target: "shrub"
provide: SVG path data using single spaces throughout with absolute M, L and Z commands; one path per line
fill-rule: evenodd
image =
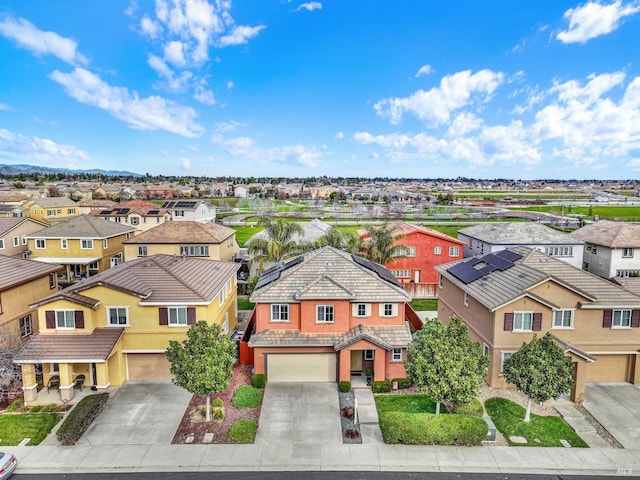
M 351 389 L 351 382 L 349 381 L 340 381 L 338 385 L 339 389 L 340 392 L 345 393 L 349 392 Z
M 21 397 L 14 399 L 7 407 L 6 410 L 10 412 L 12 412 L 18 409 L 22 406 L 23 400 Z
M 224 406 L 224 402 L 222 398 L 218 397 L 217 397 L 213 399 L 211 405 L 214 407 L 220 407 Z
M 224 417 L 224 412 L 222 408 L 216 408 L 214 411 L 213 416 L 214 420 L 218 420 L 219 421 L 223 419 Z
M 266 384 L 266 378 L 264 374 L 253 374 L 251 378 L 251 382 L 253 387 L 256 388 L 265 388 Z
M 43 405 L 35 405 L 31 407 L 30 408 L 30 412 L 33 413 L 37 413 L 42 411 L 43 409 Z
M 262 394 L 257 388 L 251 387 L 247 385 L 243 385 L 237 389 L 232 399 L 233 405 L 237 408 L 250 408 L 257 407 L 261 403 L 262 399 Z
M 354 428 L 347 428 L 349 429 L 345 430 L 345 436 L 348 438 L 358 438 L 360 435 L 360 433 L 358 429 Z
M 391 392 L 391 382 L 387 381 L 373 381 L 371 385 L 372 394 L 373 393 L 386 393 Z
M 464 415 L 470 415 L 476 417 L 483 417 L 484 413 L 484 409 L 481 402 L 475 399 L 470 402 L 454 405 L 453 409 L 453 413 Z
M 57 439 L 64 445 L 72 445 L 76 443 L 100 412 L 106 403 L 109 397 L 109 393 L 101 393 L 84 397 L 69 414 L 60 427 L 57 432 Z
M 393 380 L 392 378 L 392 383 L 397 382 L 399 390 L 400 389 L 405 389 L 409 388 L 412 384 L 410 380 L 407 378 L 394 378 Z
M 354 414 L 355 411 L 353 407 L 352 407 L 346 406 L 348 407 L 343 407 L 341 410 L 341 415 L 346 418 L 353 418 Z
M 231 425 L 228 433 L 230 438 L 234 441 L 240 443 L 253 443 L 254 441 L 257 428 L 257 424 L 255 421 L 246 419 L 240 419 Z
M 411 414 L 402 412 L 392 411 L 382 413 L 379 417 L 381 430 L 384 442 L 390 444 L 421 445 L 435 444 L 440 445 L 480 445 L 487 435 L 488 427 L 485 421 L 481 418 L 464 415 L 453 414 L 436 416 L 432 414 Z

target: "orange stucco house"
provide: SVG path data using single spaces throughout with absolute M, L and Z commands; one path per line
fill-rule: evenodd
M 324 247 L 275 265 L 263 273 L 250 298 L 255 304 L 255 328 L 248 345 L 253 348 L 255 372 L 266 374 L 268 382 L 320 382 L 349 381 L 354 376 L 360 376 L 369 368 L 373 369 L 373 380 L 387 380 L 406 377 L 404 366 L 407 345 L 411 340 L 411 331 L 405 315 L 410 297 L 393 276 L 382 266 L 331 247 Z

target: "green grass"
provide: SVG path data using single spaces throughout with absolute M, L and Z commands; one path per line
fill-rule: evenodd
M 233 229 L 236 230 L 236 237 L 240 247 L 245 247 L 248 240 L 254 235 L 265 228 L 261 226 L 234 226 Z
M 438 298 L 419 298 L 417 299 L 413 299 L 410 303 L 411 307 L 416 311 L 438 311 Z
M 249 301 L 248 299 L 244 298 L 237 298 L 237 306 L 238 310 L 253 310 L 255 304 Z
M 540 416 L 532 413 L 530 422 L 524 422 L 525 409 L 512 401 L 500 398 L 490 398 L 485 403 L 485 408 L 492 419 L 498 431 L 504 435 L 510 445 L 525 446 L 554 447 L 563 447 L 559 439 L 565 439 L 574 447 L 587 447 L 586 443 L 567 425 L 561 417 L 551 416 Z M 527 439 L 527 444 L 517 444 L 510 441 L 510 436 L 520 436 Z
M 391 412 L 392 411 L 410 413 L 429 413 L 434 414 L 436 410 L 436 402 L 431 398 L 425 395 L 377 395 L 375 398 L 376 406 L 379 413 Z M 440 413 L 446 413 L 446 408 L 441 404 Z
M 247 385 L 243 385 L 237 389 L 232 399 L 233 405 L 237 408 L 253 408 L 258 406 L 262 401 L 262 392 L 255 388 Z
M 253 443 L 255 439 L 255 435 L 257 430 L 257 423 L 253 420 L 244 419 L 240 419 L 231 425 L 228 433 L 230 438 L 234 441 L 240 443 Z
M 599 205 L 587 206 L 571 206 L 565 205 L 563 209 L 561 205 L 544 205 L 540 206 L 533 206 L 521 208 L 515 208 L 511 210 L 537 211 L 542 212 L 569 215 L 585 215 L 587 219 L 592 219 L 594 215 L 602 218 L 635 221 L 640 217 L 640 207 L 636 206 Z
M 6 414 L 0 416 L 0 445 L 5 446 L 13 446 L 17 445 L 25 438 L 32 438 L 28 445 L 32 446 L 39 445 L 51 431 L 54 426 L 60 421 L 61 416 L 54 413 L 40 413 L 36 414 Z

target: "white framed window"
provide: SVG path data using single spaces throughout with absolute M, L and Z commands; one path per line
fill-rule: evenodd
M 399 254 L 399 256 L 414 257 L 416 256 L 416 248 L 411 246 L 406 246 L 402 245 L 398 250 Z
M 224 320 L 222 326 L 222 331 L 225 335 L 229 333 L 229 314 L 230 313 L 226 312 L 224 318 Z
M 68 215 L 75 215 L 76 211 L 75 212 L 75 208 L 70 208 L 66 211 L 68 211 Z
M 183 326 L 187 325 L 187 307 L 168 307 L 168 324 L 171 326 Z
M 93 239 L 81 239 L 81 249 L 93 249 Z
M 183 210 L 175 210 L 174 212 L 174 216 L 179 217 L 184 217 L 185 214 Z
M 128 311 L 128 307 L 107 307 L 107 324 L 110 326 L 129 326 Z
M 392 356 L 391 361 L 395 362 L 399 362 L 403 361 L 403 349 L 401 348 L 393 348 L 392 351 Z
M 56 278 L 55 273 L 50 273 L 49 276 L 49 288 L 51 289 L 55 288 L 56 284 Z
M 21 318 L 19 324 L 20 322 L 20 333 L 21 337 L 25 337 L 30 335 L 33 333 L 32 326 L 32 318 L 30 314 L 26 316 Z
M 53 374 L 58 374 L 59 372 L 59 364 L 57 363 L 50 363 L 50 373 Z
M 625 310 L 613 310 L 612 315 L 612 328 L 630 328 L 631 324 L 631 310 Z
M 18 247 L 20 244 L 20 240 L 19 236 L 14 236 L 13 239 L 13 245 L 14 247 Z
M 383 305 L 383 316 L 388 317 L 394 316 L 394 304 L 390 303 L 386 303 L 384 304 Z
M 140 222 L 140 218 L 138 217 L 131 217 L 131 225 L 138 226 Z
M 467 306 L 469 305 L 469 294 L 466 292 L 464 292 L 464 296 L 463 301 L 464 301 L 464 305 Z
M 356 309 L 356 316 L 361 317 L 366 317 L 367 315 L 367 305 L 365 304 L 357 304 Z
M 434 255 L 440 255 L 441 253 L 441 246 L 435 246 L 434 249 Z
M 459 247 L 455 246 L 450 246 L 449 249 L 449 256 L 452 257 L 458 257 L 459 255 Z
M 569 246 L 548 246 L 544 248 L 544 253 L 551 256 L 560 257 L 569 257 L 573 255 L 573 247 Z
M 562 309 L 560 310 L 555 310 L 553 320 L 553 328 L 565 328 L 569 329 L 573 328 L 574 310 L 572 309 Z
M 27 239 L 25 235 L 23 235 L 22 238 L 22 245 L 27 245 Z
M 63 238 L 59 241 L 61 241 L 61 249 L 68 249 L 68 240 L 65 238 Z
M 46 240 L 41 238 L 39 239 L 35 239 L 35 248 L 38 249 L 45 249 L 46 247 Z
M 411 277 L 411 270 L 405 269 L 407 270 L 391 270 L 391 272 L 396 278 Z
M 439 275 L 438 282 L 439 288 L 442 289 L 443 287 L 443 276 L 441 275 Z
M 72 310 L 55 310 L 56 322 L 56 329 L 75 329 L 75 312 Z
M 514 320 L 513 331 L 532 331 L 533 312 L 514 312 Z
M 209 256 L 209 246 L 205 245 L 187 245 L 185 246 L 180 246 L 180 255 L 193 256 Z
M 271 322 L 289 322 L 289 304 L 271 304 Z
M 632 248 L 623 248 L 622 253 L 622 257 L 625 258 L 633 258 L 634 254 L 634 249 Z
M 148 255 L 148 253 L 147 246 L 145 245 L 143 246 L 138 246 L 138 252 L 137 256 L 140 257 L 144 257 Z
M 108 239 L 103 239 L 103 247 L 104 249 L 108 248 Z
M 505 351 L 501 352 L 501 357 L 500 372 L 500 376 L 504 375 L 503 374 L 503 368 L 505 360 L 511 357 L 515 352 L 511 351 Z
M 5 242 L 3 238 L 0 238 L 0 250 L 4 249 L 5 247 Z
M 483 353 L 485 356 L 489 356 L 490 354 L 490 348 L 488 344 L 484 343 L 483 346 Z
M 364 350 L 364 357 L 363 357 L 365 361 L 373 361 L 374 359 L 375 354 L 375 350 Z
M 334 323 L 334 305 L 317 305 L 316 310 L 316 323 Z

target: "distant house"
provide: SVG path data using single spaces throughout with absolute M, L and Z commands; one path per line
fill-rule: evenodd
M 8 218 L 0 217 L 0 255 L 23 257 L 28 248 L 27 243 L 27 236 L 48 227 L 45 223 L 34 220 L 30 218 L 18 218 L 20 217 Z
M 640 277 L 640 224 L 602 220 L 582 227 L 569 235 L 577 241 L 585 242 L 584 254 L 582 260 L 582 269 L 604 278 L 625 277 Z
M 234 197 L 239 198 L 246 198 L 248 195 L 248 190 L 244 187 L 240 185 L 237 185 L 234 189 Z
M 67 288 L 34 301 L 31 308 L 37 308 L 40 333 L 34 336 L 13 360 L 22 367 L 24 399 L 27 404 L 37 400 L 38 388 L 34 374 L 36 365 L 42 365 L 44 385 L 57 375 L 61 400 L 66 401 L 74 397 L 74 384 L 79 381 L 86 387 L 93 386 L 99 393 L 129 381 L 166 381 L 172 378 L 165 352 L 170 340 L 183 341 L 191 325 L 201 320 L 211 324 L 219 324 L 224 334 L 230 334 L 237 322 L 236 301 L 236 278 L 237 264 L 192 257 L 177 257 L 170 255 L 158 255 L 127 262 Z
M 323 382 L 350 381 L 352 375 L 360 376 L 368 369 L 373 369 L 373 380 L 388 380 L 406 376 L 404 365 L 407 345 L 411 340 L 411 331 L 405 319 L 405 307 L 410 298 L 393 276 L 382 266 L 331 247 L 323 247 L 274 266 L 263 273 L 250 298 L 255 304 L 255 327 L 248 344 L 253 348 L 255 372 L 266 374 L 268 382 Z
M 576 267 L 580 268 L 582 264 L 582 258 L 584 247 L 584 242 L 572 236 L 563 233 L 539 223 L 531 222 L 494 222 L 492 223 L 482 223 L 458 230 L 458 239 L 463 241 L 469 246 L 465 248 L 465 257 L 497 252 L 509 248 L 519 246 L 526 246 L 543 252 Z
M 82 200 L 77 203 L 81 215 L 90 213 L 95 210 L 107 210 L 115 207 L 120 204 L 111 200 L 104 199 L 100 200 L 93 199 L 89 200 Z
M 115 223 L 119 223 L 132 226 L 139 232 L 143 232 L 162 224 L 171 220 L 171 213 L 168 211 L 151 202 L 143 200 L 132 200 L 122 203 L 116 204 L 109 208 L 91 210 L 90 214 Z
M 207 223 L 202 223 L 191 221 L 183 221 L 179 222 L 166 222 L 135 236 L 124 242 L 124 258 L 126 262 L 136 258 L 160 254 L 202 257 L 223 261 L 232 261 L 239 251 L 239 247 L 236 237 L 236 231 L 228 227 L 211 222 Z
M 203 223 L 208 222 L 214 222 L 216 218 L 216 208 L 210 202 L 203 200 L 172 200 L 170 201 L 165 201 L 160 208 L 169 211 L 171 214 L 171 219 L 175 221 L 195 221 Z
M 105 221 L 96 217 L 88 215 L 80 215 L 26 236 L 30 258 L 45 263 L 52 263 L 65 265 L 65 276 L 59 280 L 64 283 L 73 282 L 96 274 L 122 263 L 124 250 L 123 241 L 131 237 L 136 230 L 132 227 Z
M 48 197 L 44 198 L 38 198 L 25 203 L 24 207 L 28 209 L 28 216 L 33 219 L 50 225 L 62 222 L 68 219 L 79 215 L 79 206 L 72 200 L 65 197 Z
M 0 218 L 18 218 L 27 216 L 28 210 L 20 205 L 4 204 L 0 203 Z

